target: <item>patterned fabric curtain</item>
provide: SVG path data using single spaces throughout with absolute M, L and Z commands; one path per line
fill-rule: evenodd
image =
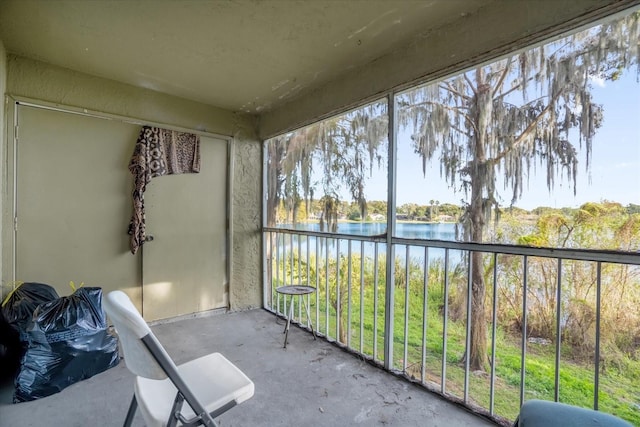
M 143 126 L 135 146 L 133 154 L 129 164 L 129 169 L 134 178 L 133 201 L 133 214 L 129 225 L 130 245 L 131 251 L 134 255 L 146 239 L 145 226 L 144 191 L 151 178 L 165 175 L 189 173 L 199 173 L 200 167 L 199 136 L 194 134 L 174 131 L 155 127 Z

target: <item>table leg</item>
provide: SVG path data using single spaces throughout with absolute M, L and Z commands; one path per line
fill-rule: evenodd
M 316 340 L 316 334 L 314 330 L 313 325 L 310 314 L 309 301 L 310 295 L 311 294 L 307 295 L 307 300 L 305 306 L 308 321 L 312 331 L 313 337 L 314 335 L 314 340 Z
M 286 306 L 286 295 L 283 297 L 284 299 L 285 310 L 288 312 L 286 314 L 287 322 L 285 322 L 285 326 L 283 330 L 283 332 L 284 334 L 287 330 L 289 325 L 290 313 L 290 309 L 287 309 Z
M 285 333 L 284 348 L 286 348 L 288 336 L 289 329 L 293 314 L 293 296 L 291 296 L 290 301 L 290 306 L 289 313 L 287 321 L 285 328 Z

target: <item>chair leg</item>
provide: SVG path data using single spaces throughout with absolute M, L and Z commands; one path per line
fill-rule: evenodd
M 179 419 L 178 417 L 180 413 L 184 400 L 183 395 L 179 392 L 177 392 L 174 401 L 169 418 L 166 425 L 168 427 L 173 427 L 177 426 L 177 423 Z
M 134 416 L 137 409 L 137 402 L 135 394 L 134 394 L 130 404 L 124 424 L 124 427 L 131 427 Z

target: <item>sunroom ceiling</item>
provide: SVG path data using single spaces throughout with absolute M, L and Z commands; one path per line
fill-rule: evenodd
M 19 0 L 0 0 L 0 38 L 8 52 L 67 68 L 235 111 L 261 113 L 274 109 L 388 53 L 421 35 L 473 13 L 495 0 L 276 0 L 196 1 L 140 0 L 135 1 Z

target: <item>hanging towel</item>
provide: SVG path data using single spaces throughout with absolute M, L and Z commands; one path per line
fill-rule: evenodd
M 169 130 L 155 127 L 143 126 L 136 143 L 132 157 L 129 164 L 129 169 L 134 178 L 133 201 L 133 214 L 129 225 L 130 243 L 131 251 L 134 255 L 146 239 L 145 230 L 144 192 L 151 178 L 165 175 L 189 173 L 198 173 L 200 168 L 199 135 Z

